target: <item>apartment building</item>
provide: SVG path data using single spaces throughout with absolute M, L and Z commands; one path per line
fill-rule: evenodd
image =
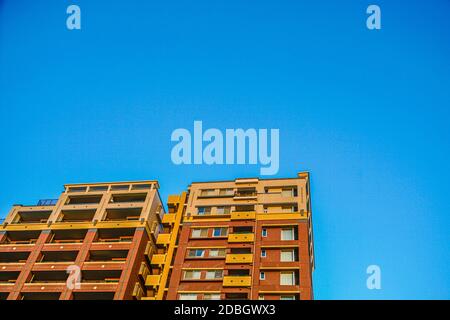
M 190 185 L 180 219 L 182 224 L 176 235 L 172 233 L 170 241 L 166 239 L 167 247 L 175 246 L 173 257 L 170 280 L 165 298 L 186 300 L 209 299 L 297 300 L 313 299 L 312 284 L 312 273 L 314 269 L 314 254 L 309 179 L 309 173 L 299 173 L 297 177 L 285 179 L 237 179 L 233 181 L 195 182 Z M 170 237 L 160 233 L 159 237 Z
M 152 253 L 156 252 L 158 233 L 162 231 L 161 222 L 165 212 L 158 192 L 159 184 L 155 181 L 135 181 L 133 182 L 81 184 L 68 184 L 58 199 L 52 200 L 42 200 L 36 205 L 14 205 L 0 227 L 0 299 L 17 300 L 44 300 L 137 299 L 152 292 L 146 291 L 145 280 L 153 271 L 150 263 Z
M 309 173 L 299 173 L 296 178 L 276 179 L 237 179 L 232 181 L 200 182 L 192 183 L 186 192 L 168 197 L 166 213 L 160 199 L 158 181 L 140 181 L 65 185 L 64 190 L 58 199 L 42 200 L 36 205 L 14 205 L 0 227 L 0 299 L 19 300 L 101 300 L 117 300 L 236 299 L 285 300 L 312 299 L 312 273 L 314 269 L 314 254 L 309 179 Z

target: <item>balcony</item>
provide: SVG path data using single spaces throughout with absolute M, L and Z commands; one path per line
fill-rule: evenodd
M 123 270 L 84 270 L 83 269 L 81 278 L 83 283 L 119 283 L 122 271 Z
M 41 210 L 37 211 L 19 211 L 15 217 L 11 224 L 45 224 L 50 216 L 52 212 L 51 210 Z
M 149 276 L 150 272 L 145 262 L 142 262 L 138 273 L 141 278 L 145 281 L 147 278 Z
M 251 286 L 251 276 L 224 276 L 223 281 L 223 286 L 226 287 L 246 287 Z
M 148 275 L 146 279 L 145 284 L 147 286 L 152 286 L 154 287 L 159 286 L 161 277 L 161 275 Z
M 231 220 L 242 220 L 255 219 L 256 217 L 256 212 L 254 211 L 236 211 L 231 213 Z
M 120 208 L 118 209 L 107 209 L 106 211 L 106 215 L 105 220 L 108 221 L 135 221 L 139 220 L 141 213 L 142 209 L 140 208 Z
M 177 204 L 180 200 L 180 196 L 178 195 L 169 195 L 168 199 L 168 203 L 169 205 L 173 205 Z
M 228 242 L 236 243 L 237 242 L 254 242 L 254 233 L 230 233 L 228 236 Z
M 135 299 L 140 300 L 144 295 L 144 291 L 140 284 L 141 283 L 136 282 L 133 291 L 132 295 Z
M 155 254 L 152 256 L 151 263 L 151 264 L 156 265 L 161 265 L 165 263 L 166 257 L 168 255 L 164 254 Z
M 253 254 L 228 254 L 227 253 L 225 262 L 231 264 L 236 263 L 252 263 L 253 261 Z
M 159 244 L 164 245 L 168 245 L 170 242 L 171 234 L 159 234 L 157 238 L 157 239 L 156 243 Z
M 132 242 L 134 236 L 135 230 L 136 229 L 130 228 L 117 228 L 113 229 L 99 229 L 98 232 L 98 237 L 97 242 Z
M 0 245 L 24 245 L 35 244 L 40 235 L 41 231 L 39 230 L 30 230 L 28 231 L 8 231 L 6 234 L 6 238 L 2 244 Z
M 244 189 L 239 189 L 235 192 L 234 197 L 234 199 L 249 199 L 249 200 L 253 199 L 257 199 L 257 192 L 255 188 L 242 188 Z
M 162 219 L 162 223 L 165 224 L 173 224 L 175 223 L 175 219 L 176 215 L 174 214 L 164 214 Z

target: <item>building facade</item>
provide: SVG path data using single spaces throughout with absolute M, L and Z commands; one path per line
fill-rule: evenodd
M 312 284 L 312 274 L 314 267 L 314 254 L 309 179 L 309 173 L 299 173 L 295 179 L 238 179 L 231 181 L 192 183 L 188 191 L 180 232 L 168 290 L 167 299 L 241 299 L 264 300 L 277 299 L 286 300 L 313 299 Z
M 168 197 L 166 213 L 160 198 L 157 181 L 144 181 L 66 185 L 57 200 L 42 200 L 35 206 L 14 205 L 10 212 L 0 227 L 0 299 L 19 300 L 59 299 L 64 300 L 114 299 L 119 300 L 172 300 L 203 299 L 304 300 L 313 299 L 312 274 L 314 267 L 314 254 L 309 177 L 309 173 L 299 173 L 296 178 L 276 179 L 237 179 L 232 181 L 200 182 L 192 183 L 186 192 Z
M 158 193 L 158 183 L 154 181 L 66 185 L 58 200 L 42 200 L 35 206 L 15 205 L 0 227 L 0 299 L 17 300 L 47 300 L 132 299 L 140 294 L 139 289 L 145 286 L 146 277 L 151 271 L 149 254 L 155 250 L 157 234 L 160 230 L 161 221 L 165 212 Z

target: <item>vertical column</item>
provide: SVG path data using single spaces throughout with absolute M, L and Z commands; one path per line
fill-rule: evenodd
M 144 227 L 136 228 L 130 249 L 128 253 L 125 267 L 122 272 L 117 288 L 114 298 L 114 300 L 122 300 L 129 299 L 136 281 L 137 281 L 137 276 L 138 270 L 142 261 L 144 257 L 143 253 L 147 242 L 149 240 Z
M 62 193 L 58 200 L 58 201 L 53 210 L 48 220 L 49 223 L 53 223 L 57 222 L 60 215 L 63 207 L 67 201 L 68 197 L 69 196 L 65 193 Z
M 43 230 L 41 233 L 26 262 L 8 297 L 8 300 L 19 300 L 21 290 L 23 286 L 30 277 L 32 268 L 35 263 L 40 255 L 42 249 L 44 245 L 51 236 L 51 230 Z
M 81 248 L 74 263 L 74 265 L 78 266 L 81 270 L 88 256 L 90 248 L 96 237 L 97 233 L 97 229 L 89 229 L 85 237 Z M 65 286 L 60 296 L 60 300 L 71 300 L 72 296 L 73 290 Z
M 107 192 L 102 195 L 102 198 L 99 204 L 95 214 L 93 220 L 100 221 L 101 221 L 104 219 L 106 208 L 108 205 L 111 197 L 111 193 L 109 192 Z
M 144 218 L 146 220 L 150 220 L 150 216 L 153 208 L 152 207 L 153 203 L 154 204 L 155 199 L 156 191 L 150 191 L 148 192 L 147 192 L 145 201 L 143 205 L 143 207 L 140 214 L 140 219 Z
M 175 258 L 173 267 L 172 272 L 169 283 L 169 289 L 167 295 L 167 300 L 177 300 L 178 292 L 178 287 L 179 287 L 182 275 L 182 268 L 186 252 L 186 248 L 189 244 L 190 226 L 184 223 L 179 233 L 179 239 L 177 251 Z

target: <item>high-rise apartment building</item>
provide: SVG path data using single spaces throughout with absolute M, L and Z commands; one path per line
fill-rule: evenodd
M 35 206 L 15 205 L 0 227 L 0 299 L 62 299 L 117 299 L 157 300 L 196 299 L 313 299 L 312 274 L 314 267 L 314 254 L 311 215 L 309 173 L 299 173 L 297 177 L 284 179 L 238 179 L 231 181 L 193 182 L 185 193 L 169 196 L 166 213 L 161 202 L 156 181 L 144 181 L 66 185 L 58 200 L 42 200 Z
M 314 255 L 311 216 L 309 173 L 299 173 L 296 178 L 286 179 L 237 179 L 233 181 L 203 182 L 192 183 L 188 191 L 181 227 L 179 232 L 175 258 L 168 288 L 167 299 L 279 299 L 283 300 L 312 299 L 312 272 L 314 268 Z
M 72 299 L 132 299 L 140 294 L 139 289 L 145 286 L 145 280 L 150 271 L 149 254 L 156 249 L 156 238 L 159 231 L 164 211 L 158 192 L 158 183 L 154 181 L 66 185 L 63 193 L 55 200 L 42 200 L 35 206 L 15 205 L 0 227 L 0 299 L 18 300 L 55 299 L 67 300 Z

